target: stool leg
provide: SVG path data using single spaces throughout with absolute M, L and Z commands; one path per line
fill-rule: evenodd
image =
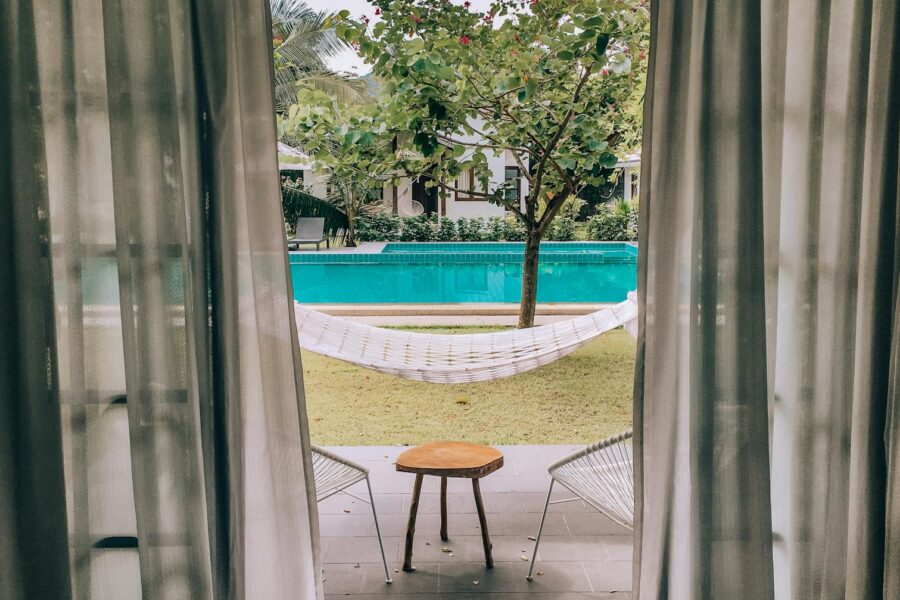
M 442 541 L 448 541 L 447 524 L 447 477 L 441 477 L 440 497 L 441 525 L 440 536 Z
M 406 535 L 405 554 L 403 566 L 403 571 L 409 572 L 413 570 L 412 565 L 412 557 L 416 518 L 419 500 L 424 474 L 416 474 L 409 518 L 407 528 Z
M 472 478 L 473 491 L 481 529 L 486 566 L 488 569 L 493 567 L 492 551 L 491 553 L 492 546 L 490 540 L 480 489 L 479 479 Z

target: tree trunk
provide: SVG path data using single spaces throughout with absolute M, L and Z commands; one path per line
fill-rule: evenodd
M 522 275 L 522 287 L 518 328 L 528 328 L 534 325 L 538 279 L 538 268 L 541 233 L 539 228 L 529 228 L 525 243 L 525 250 Z

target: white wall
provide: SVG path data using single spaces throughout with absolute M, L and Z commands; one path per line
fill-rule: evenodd
M 302 171 L 303 175 L 303 187 L 312 195 L 323 199 L 327 197 L 327 176 L 324 174 L 318 173 L 310 169 L 305 169 Z

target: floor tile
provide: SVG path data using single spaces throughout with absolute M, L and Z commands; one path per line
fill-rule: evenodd
M 580 563 L 547 563 L 542 566 L 542 575 L 531 582 L 527 581 L 528 564 L 523 562 L 519 563 L 497 563 L 493 569 L 486 569 L 483 563 L 468 562 L 441 566 L 439 582 L 439 590 L 441 594 L 462 592 L 468 594 L 496 592 L 544 592 L 591 591 L 588 579 Z
M 364 447 L 336 448 L 332 451 L 368 467 L 393 584 L 387 586 L 369 504 L 340 493 L 319 504 L 326 600 L 372 600 L 399 598 L 406 600 L 464 600 L 468 598 L 503 600 L 628 600 L 631 578 L 632 534 L 580 501 L 550 505 L 536 571 L 541 573 L 531 584 L 524 579 L 531 563 L 534 541 L 527 538 L 537 533 L 549 483 L 545 466 L 574 449 L 568 446 L 505 446 L 506 467 L 480 481 L 492 544 L 495 569 L 486 569 L 470 479 L 449 479 L 448 514 L 449 543 L 439 540 L 439 478 L 426 476 L 418 512 L 413 561 L 418 571 L 407 575 L 401 569 L 414 475 L 396 472 L 393 461 L 405 447 Z M 360 484 L 349 490 L 362 497 L 368 494 L 364 485 Z M 568 490 L 555 490 L 554 499 L 570 497 Z
M 362 585 L 366 566 L 362 564 L 328 564 L 324 566 L 324 589 L 326 594 L 356 594 L 362 592 Z
M 587 562 L 583 563 L 588 578 L 594 591 L 611 592 L 627 592 L 631 590 L 632 584 L 632 561 L 604 561 L 602 562 Z

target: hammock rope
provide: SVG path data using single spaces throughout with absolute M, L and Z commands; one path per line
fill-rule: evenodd
M 435 383 L 452 383 L 486 381 L 512 376 L 552 362 L 576 350 L 600 335 L 621 326 L 634 335 L 636 330 L 637 308 L 636 297 L 632 291 L 626 301 L 589 314 L 542 326 L 490 333 L 453 335 L 421 333 L 375 327 L 328 315 L 296 303 L 295 310 L 300 348 L 381 372 L 412 379 Z

